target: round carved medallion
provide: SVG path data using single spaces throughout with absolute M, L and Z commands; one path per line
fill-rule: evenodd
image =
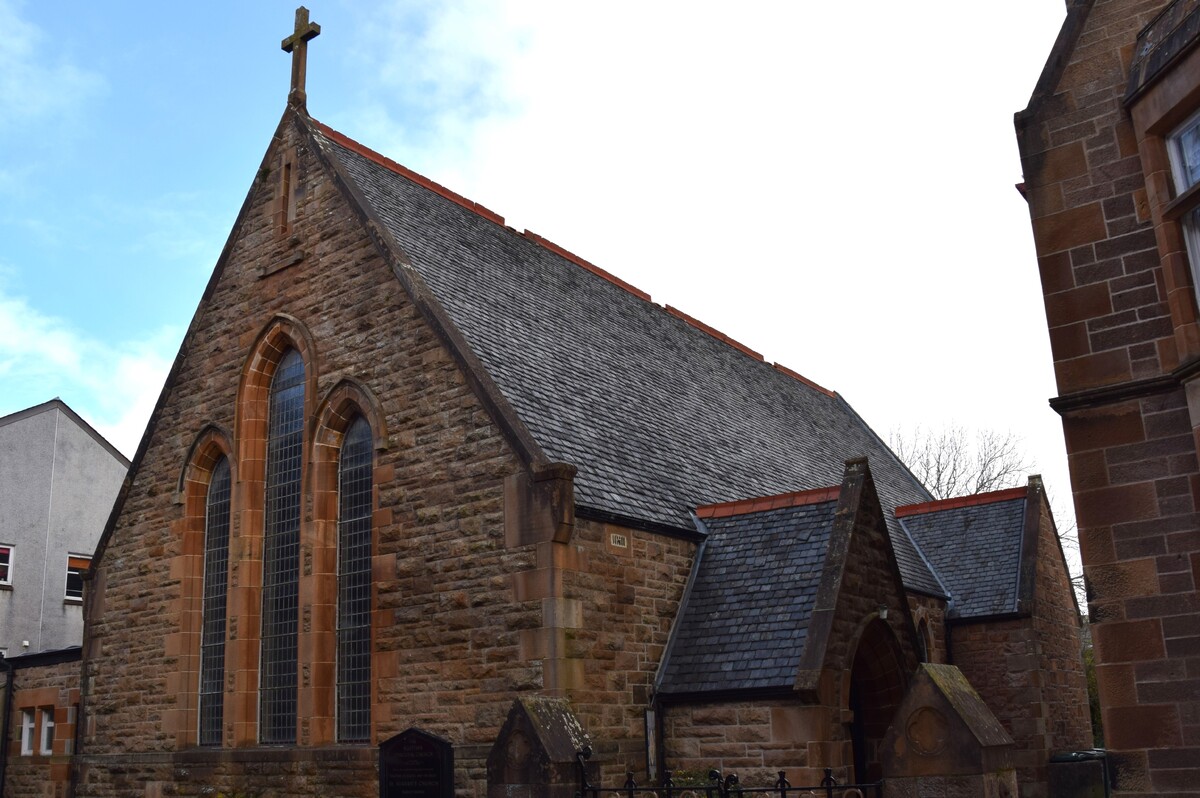
M 529 759 L 532 747 L 526 735 L 519 731 L 514 731 L 509 740 L 506 751 L 506 757 L 508 765 L 515 769 L 523 768 L 527 763 Z
M 911 715 L 906 726 L 906 737 L 917 753 L 927 756 L 934 756 L 941 753 L 945 749 L 949 731 L 947 719 L 937 710 L 927 707 L 922 707 Z

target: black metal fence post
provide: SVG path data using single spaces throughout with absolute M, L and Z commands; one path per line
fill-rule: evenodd
M 832 768 L 826 767 L 824 771 L 825 776 L 820 785 L 826 789 L 827 798 L 833 798 L 834 794 L 834 788 L 838 785 L 832 774 Z
M 592 754 L 590 746 L 577 752 L 576 759 L 579 770 L 579 786 L 575 798 L 696 798 L 703 791 L 704 798 L 803 798 L 814 795 L 821 795 L 825 798 L 836 798 L 840 795 L 872 795 L 876 798 L 883 797 L 883 782 L 839 785 L 833 774 L 833 768 L 824 768 L 824 776 L 819 785 L 799 786 L 790 784 L 785 770 L 777 770 L 777 778 L 771 785 L 743 787 L 736 773 L 723 774 L 720 769 L 710 769 L 707 774 L 707 783 L 677 785 L 673 771 L 664 768 L 662 780 L 657 787 L 651 783 L 644 786 L 638 786 L 633 770 L 627 770 L 625 782 L 619 787 L 605 787 L 601 784 L 590 784 L 587 766 Z
M 787 780 L 785 771 L 781 770 L 778 773 L 778 778 L 774 785 L 774 789 L 779 790 L 779 798 L 788 798 L 787 793 L 791 786 L 788 780 Z
M 723 791 L 722 778 L 720 770 L 716 769 L 711 769 L 708 775 L 709 784 L 706 790 L 708 798 L 725 798 Z
M 586 745 L 583 749 L 577 752 L 576 759 L 579 770 L 579 785 L 578 798 L 597 798 L 591 794 L 593 792 L 588 780 L 586 763 L 593 753 L 591 747 Z

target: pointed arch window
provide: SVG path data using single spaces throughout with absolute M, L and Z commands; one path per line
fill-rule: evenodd
M 925 663 L 932 661 L 932 646 L 930 628 L 927 619 L 921 618 L 917 627 L 917 637 L 916 641 L 918 658 L 920 662 Z
M 339 742 L 368 742 L 370 737 L 371 614 L 372 500 L 372 431 L 367 421 L 361 415 L 353 420 L 345 435 L 339 458 L 337 681 L 337 729 Z
M 305 366 L 297 350 L 288 349 L 281 359 L 271 383 L 268 408 L 265 525 L 263 545 L 262 620 L 259 700 L 260 738 L 263 743 L 294 743 L 296 738 L 298 667 L 297 663 L 301 496 L 305 386 Z
M 202 631 L 200 665 L 199 741 L 201 745 L 220 745 L 223 719 L 223 695 L 226 630 L 230 511 L 230 467 L 227 459 L 223 455 L 213 468 L 206 499 Z

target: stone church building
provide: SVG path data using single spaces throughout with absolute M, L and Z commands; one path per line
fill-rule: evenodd
M 302 8 L 285 48 L 294 54 L 290 99 L 185 337 L 92 564 L 77 725 L 59 730 L 75 742 L 44 758 L 8 755 L 8 794 L 22 795 L 48 764 L 67 763 L 74 796 L 380 795 L 381 744 L 413 729 L 451 746 L 450 785 L 459 795 L 574 795 L 578 751 L 589 746 L 591 782 L 616 787 L 630 770 L 640 782 L 721 771 L 769 785 L 782 770 L 793 785 L 886 779 L 891 795 L 914 794 L 921 783 L 944 794 L 1046 796 L 1050 754 L 1091 746 L 1077 609 L 1041 481 L 995 493 L 936 502 L 843 399 L 536 234 L 507 227 L 501 217 L 319 123 L 306 112 L 304 47 L 318 31 Z M 568 745 L 536 737 L 547 705 L 570 731 Z
M 1062 416 L 1071 472 L 1097 664 L 1096 672 L 1115 795 L 1200 796 L 1200 464 L 1200 309 L 1200 4 L 1192 0 L 1069 0 L 1067 18 L 1026 109 L 1017 114 L 1016 123 L 1059 393 L 1050 403 Z

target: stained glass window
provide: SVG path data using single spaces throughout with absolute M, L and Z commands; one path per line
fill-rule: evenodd
M 371 429 L 366 420 L 359 416 L 351 423 L 344 440 L 339 460 L 338 586 L 337 673 L 337 725 L 339 742 L 368 742 L 370 737 L 371 613 L 372 452 Z
M 224 654 L 225 656 L 230 507 L 230 468 L 226 458 L 221 457 L 213 470 L 206 501 L 204 577 L 200 674 L 200 700 L 199 741 L 201 745 L 220 745 L 223 717 Z
M 263 548 L 262 622 L 260 669 L 260 738 L 263 743 L 294 743 L 296 734 L 297 692 L 298 592 L 300 544 L 301 488 L 304 415 L 304 364 L 298 352 L 289 349 L 282 358 L 272 381 L 269 400 L 266 482 L 265 526 Z

